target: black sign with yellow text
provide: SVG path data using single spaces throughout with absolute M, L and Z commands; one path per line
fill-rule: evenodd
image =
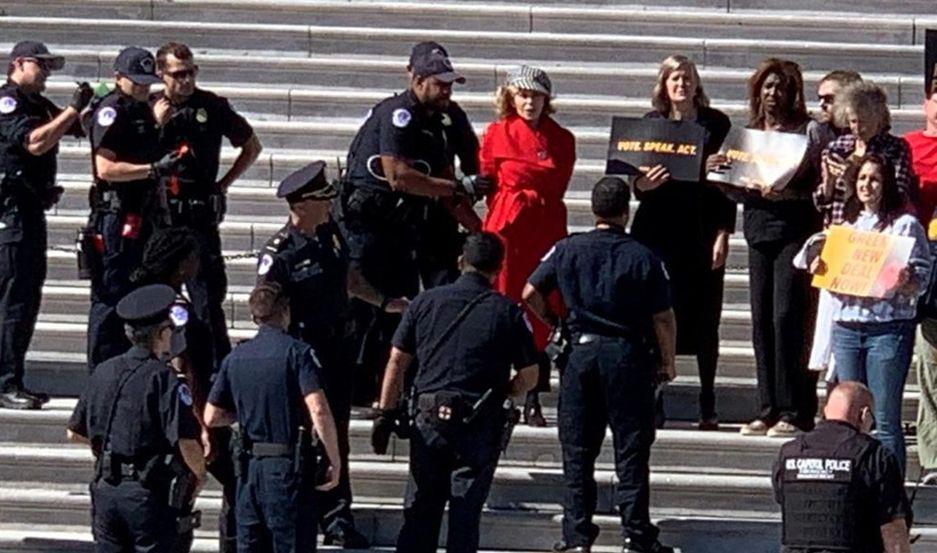
M 707 131 L 701 126 L 693 122 L 656 119 L 621 117 L 613 117 L 606 169 L 607 174 L 633 175 L 646 171 L 659 164 L 667 167 L 672 179 L 686 181 L 700 181 L 703 152 L 703 146 Z
M 727 168 L 707 173 L 707 179 L 742 187 L 760 190 L 767 188 L 777 191 L 782 190 L 797 172 L 806 152 L 807 146 L 807 136 L 803 134 L 774 131 L 770 132 L 732 126 L 719 152 L 727 157 L 730 163 Z

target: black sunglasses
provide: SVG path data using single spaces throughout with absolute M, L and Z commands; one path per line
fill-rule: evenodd
M 175 79 L 189 78 L 193 77 L 197 74 L 199 69 L 197 65 L 192 67 L 171 72 L 165 72 L 165 74 Z

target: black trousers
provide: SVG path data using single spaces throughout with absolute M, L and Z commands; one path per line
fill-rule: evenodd
M 448 502 L 449 507 L 448 530 L 446 549 L 448 553 L 474 553 L 478 551 L 481 514 L 490 489 L 500 453 L 500 441 L 503 429 L 503 418 L 493 417 L 486 420 L 476 420 L 471 425 L 442 432 L 418 420 L 410 440 L 410 466 L 404 506 L 404 522 L 399 533 L 396 548 L 397 553 L 436 553 L 443 513 Z
M 212 447 L 215 451 L 214 458 L 207 466 L 207 470 L 222 486 L 222 504 L 218 519 L 219 537 L 219 553 L 237 553 L 237 538 L 236 505 L 237 481 L 230 441 L 232 432 L 230 428 L 212 429 Z
M 298 474 L 294 471 L 292 458 L 278 457 L 249 460 L 246 474 L 239 480 L 237 498 L 238 552 L 243 553 L 314 553 L 316 549 L 316 527 L 306 520 L 310 513 L 315 513 L 314 486 L 311 478 Z
M 594 478 L 595 462 L 600 452 L 607 427 L 612 429 L 616 476 L 615 502 L 620 513 L 624 536 L 641 545 L 651 545 L 657 540 L 658 530 L 649 519 L 649 468 L 650 448 L 655 438 L 654 417 L 655 403 L 652 379 L 653 367 L 646 352 L 621 338 L 601 338 L 586 344 L 575 343 L 566 369 L 562 372 L 558 416 L 558 430 L 562 449 L 565 484 L 563 531 L 564 542 L 571 545 L 587 545 L 593 543 L 600 529 L 591 521 L 597 507 L 597 486 Z
M 716 414 L 715 401 L 715 380 L 719 356 L 719 328 L 721 319 L 724 290 L 725 267 L 708 272 L 705 284 L 706 290 L 700 324 L 700 333 L 696 357 L 701 387 L 699 397 L 700 419 L 714 418 Z
M 188 550 L 187 543 L 191 543 L 191 533 L 181 534 L 177 531 L 176 512 L 168 506 L 166 496 L 145 488 L 136 480 L 123 480 L 116 484 L 100 479 L 91 484 L 93 531 L 97 553 L 168 553 Z
M 22 388 L 26 354 L 35 329 L 40 307 L 42 287 L 47 275 L 46 248 L 47 241 L 45 215 L 41 210 L 31 214 L 18 211 L 12 206 L 6 206 L 2 218 L 4 226 L 0 231 L 0 391 Z
M 809 274 L 793 267 L 792 261 L 801 245 L 799 241 L 776 241 L 749 245 L 750 295 L 753 330 L 753 342 L 755 353 L 760 401 L 760 410 L 757 417 L 770 425 L 780 420 L 791 422 L 805 429 L 812 428 L 817 406 L 815 383 L 812 387 L 807 364 L 814 302 L 809 286 Z
M 199 244 L 200 270 L 196 276 L 186 282 L 186 288 L 189 293 L 195 315 L 201 320 L 206 322 L 211 331 L 215 354 L 215 362 L 217 367 L 231 350 L 230 340 L 228 335 L 226 318 L 223 306 L 227 295 L 227 279 L 218 226 L 191 229 Z

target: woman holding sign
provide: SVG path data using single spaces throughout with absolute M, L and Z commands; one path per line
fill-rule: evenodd
M 677 353 L 696 355 L 700 379 L 699 426 L 700 430 L 718 430 L 714 387 L 719 351 L 718 329 L 721 316 L 724 278 L 729 236 L 735 229 L 736 203 L 730 200 L 716 187 L 707 183 L 703 172 L 692 182 L 672 180 L 663 166 L 657 166 L 634 181 L 635 195 L 640 202 L 631 229 L 633 236 L 651 249 L 664 261 L 671 279 L 677 323 Z M 644 118 L 694 121 L 707 131 L 703 151 L 704 159 L 717 152 L 731 126 L 726 114 L 709 107 L 709 100 L 701 85 L 696 65 L 683 55 L 667 57 L 661 64 L 652 97 L 653 110 Z
M 754 346 L 761 406 L 756 418 L 741 429 L 742 434 L 790 437 L 800 430 L 811 430 L 817 406 L 816 385 L 807 369 L 808 327 L 814 302 L 806 274 L 794 268 L 792 261 L 804 241 L 820 228 L 820 220 L 811 198 L 816 180 L 816 168 L 822 144 L 812 138 L 820 135 L 814 131 L 804 103 L 803 80 L 799 66 L 793 62 L 772 58 L 764 61 L 749 80 L 750 129 L 767 132 L 794 133 L 808 136 L 806 152 L 793 176 L 783 187 L 759 184 L 755 191 L 739 188 L 738 193 L 744 204 L 744 234 L 749 247 L 750 294 Z M 719 156 L 722 163 L 730 161 L 724 156 Z
M 496 186 L 487 203 L 489 211 L 483 223 L 484 230 L 497 233 L 505 245 L 505 257 L 502 269 L 495 284 L 496 289 L 519 302 L 527 279 L 553 244 L 567 235 L 567 215 L 564 199 L 576 160 L 574 136 L 549 116 L 554 111 L 551 104 L 552 84 L 546 73 L 538 68 L 521 66 L 509 72 L 505 85 L 496 92 L 498 119 L 485 130 L 479 155 L 480 173 L 495 178 Z M 536 390 L 528 395 L 523 418 L 532 426 L 545 426 Z M 542 351 L 547 344 L 550 329 L 534 316 L 529 316 L 537 347 Z M 539 389 L 545 389 L 549 382 L 549 362 L 544 354 L 542 358 Z
M 892 163 L 888 158 L 877 154 L 865 154 L 845 174 L 846 186 L 855 188 L 855 194 L 846 203 L 843 210 L 845 226 L 858 231 L 913 238 L 908 262 L 891 265 L 887 256 L 881 264 L 874 258 L 890 253 L 872 244 L 856 261 L 844 263 L 830 286 L 838 304 L 832 336 L 833 352 L 838 379 L 860 381 L 868 385 L 874 396 L 878 436 L 884 444 L 896 454 L 903 470 L 905 466 L 906 452 L 901 422 L 901 411 L 904 387 L 912 356 L 917 300 L 925 291 L 929 278 L 931 259 L 925 230 L 908 208 Z M 838 293 L 846 279 L 854 280 L 858 277 L 862 284 L 872 279 L 883 286 L 869 286 L 871 291 L 862 295 Z M 811 265 L 811 272 L 824 275 L 827 271 L 827 260 L 835 254 L 826 249 Z M 881 288 L 884 293 L 877 293 L 875 288 Z

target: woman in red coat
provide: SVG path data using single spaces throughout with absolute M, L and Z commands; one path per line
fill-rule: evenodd
M 488 213 L 483 224 L 484 230 L 498 234 L 505 244 L 505 258 L 503 268 L 495 285 L 498 290 L 521 304 L 521 292 L 528 278 L 554 243 L 567 235 L 567 215 L 564 198 L 573 170 L 576 157 L 574 136 L 550 117 L 552 88 L 550 79 L 543 70 L 521 65 L 509 73 L 505 84 L 496 93 L 498 120 L 490 125 L 484 135 L 480 152 L 480 173 L 495 178 L 496 189 L 488 199 Z M 539 387 L 528 395 L 524 413 L 525 420 L 532 426 L 545 426 L 536 390 L 549 389 L 549 362 L 544 354 L 542 358 Z M 534 316 L 528 315 L 537 347 L 543 351 L 551 330 Z

